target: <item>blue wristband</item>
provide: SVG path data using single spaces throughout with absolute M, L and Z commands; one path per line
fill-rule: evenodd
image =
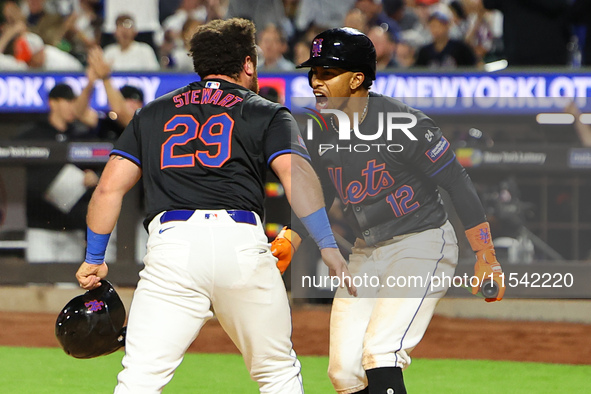
M 325 208 L 323 207 L 307 216 L 300 219 L 320 249 L 329 248 L 338 248 L 337 244 L 333 235 Z
M 95 264 L 99 265 L 104 262 L 105 254 L 108 242 L 111 234 L 99 234 L 95 233 L 87 226 L 87 241 L 85 262 L 91 264 Z

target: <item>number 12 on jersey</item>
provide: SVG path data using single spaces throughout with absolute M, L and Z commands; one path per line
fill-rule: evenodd
M 202 166 L 218 168 L 222 166 L 231 156 L 231 146 L 234 123 L 233 119 L 226 113 L 214 115 L 207 119 L 201 127 L 199 123 L 193 115 L 186 114 L 180 115 L 176 115 L 167 122 L 164 127 L 164 132 L 176 131 L 179 126 L 184 128 L 184 132 L 170 136 L 163 144 L 161 148 L 161 169 L 173 167 L 191 167 L 195 166 L 195 157 Z M 209 150 L 197 150 L 193 153 L 185 154 L 174 154 L 174 147 L 185 145 L 197 138 L 207 147 L 214 147 L 216 151 L 212 154 Z
M 402 216 L 416 209 L 420 206 L 419 202 L 417 201 L 409 205 L 414 196 L 413 188 L 407 185 L 404 185 L 388 196 L 386 200 L 391 207 L 396 217 Z

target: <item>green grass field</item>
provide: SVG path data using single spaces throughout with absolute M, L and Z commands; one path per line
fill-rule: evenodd
M 405 379 L 409 393 L 413 394 L 500 393 L 506 394 L 519 393 L 568 393 L 572 394 L 591 393 L 591 366 L 577 366 L 553 364 L 485 361 L 414 359 L 412 365 L 405 373 Z M 77 360 L 66 355 L 60 348 L 24 348 L 0 347 L 0 393 L 23 394 L 57 393 L 61 394 L 98 393 L 110 393 L 116 384 L 116 375 L 121 369 L 120 363 L 123 353 L 119 351 L 108 356 L 87 360 Z M 188 354 L 164 392 L 173 394 L 190 393 L 258 393 L 257 385 L 251 381 L 240 357 L 236 355 Z M 332 393 L 332 388 L 326 374 L 328 361 L 326 357 L 300 357 L 303 368 L 304 385 L 307 394 Z

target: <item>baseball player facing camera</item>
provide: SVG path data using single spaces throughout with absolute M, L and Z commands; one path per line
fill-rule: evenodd
M 436 304 L 450 286 L 449 282 L 434 286 L 428 281 L 410 286 L 394 286 L 387 278 L 453 276 L 458 258 L 457 240 L 438 191 L 438 185 L 447 191 L 466 230 L 466 235 L 476 255 L 475 277 L 493 278 L 499 293 L 486 301 L 501 301 L 504 293 L 501 265 L 496 260 L 488 223 L 473 184 L 440 130 L 428 116 L 395 99 L 368 91 L 376 72 L 376 52 L 370 39 L 359 31 L 348 28 L 337 28 L 322 32 L 313 40 L 309 59 L 297 67 L 309 67 L 309 82 L 316 97 L 316 110 L 325 116 L 328 130 L 314 129 L 313 138 L 306 142 L 313 165 L 320 177 L 328 208 L 336 195 L 340 198 L 345 216 L 358 238 L 349 257 L 349 270 L 355 279 L 365 276 L 379 278 L 379 286 L 358 287 L 359 295 L 356 299 L 340 289 L 336 293 L 331 311 L 329 376 L 337 393 L 406 394 L 402 371 L 411 361 L 409 353 L 421 340 L 432 317 Z M 358 136 L 376 135 L 379 128 L 379 117 L 392 112 L 397 117 L 417 120 L 406 132 L 394 129 L 389 137 L 385 131 L 369 143 Z M 283 240 L 275 241 L 273 251 L 286 263 L 303 230 L 294 225 L 294 230 L 287 230 Z M 344 112 L 353 123 L 349 140 L 339 139 L 341 119 L 324 110 L 338 110 Z M 370 150 L 354 143 L 376 144 Z M 472 291 L 475 295 L 482 289 L 475 282 Z M 391 145 L 398 148 L 392 149 L 383 148 Z
M 303 393 L 299 363 L 292 348 L 290 311 L 285 288 L 262 226 L 265 174 L 269 166 L 278 177 L 294 210 L 318 244 L 323 259 L 333 274 L 350 278 L 346 263 L 339 252 L 328 222 L 321 188 L 304 146 L 298 143 L 299 132 L 295 120 L 287 109 L 258 96 L 254 24 L 243 19 L 213 20 L 199 27 L 191 40 L 191 51 L 195 68 L 201 79 L 155 100 L 138 111 L 117 142 L 89 205 L 87 219 L 88 229 L 86 258 L 75 275 L 84 289 L 95 289 L 108 272 L 104 258 L 107 241 L 118 217 L 123 197 L 142 176 L 145 191 L 147 216 L 145 223 L 149 233 L 147 253 L 130 309 L 122 370 L 115 393 L 157 393 L 170 381 L 185 352 L 214 311 L 222 326 L 241 352 L 251 377 L 258 382 L 261 393 Z M 354 296 L 355 288 L 349 285 L 348 292 Z

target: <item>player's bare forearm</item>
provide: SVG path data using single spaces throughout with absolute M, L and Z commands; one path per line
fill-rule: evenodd
M 90 229 L 98 234 L 108 234 L 112 232 L 120 213 L 122 201 L 124 196 L 137 182 L 141 176 L 141 169 L 134 163 L 120 156 L 113 155 L 109 159 L 89 204 L 87 218 L 87 224 Z
M 271 167 L 278 177 L 285 190 L 286 196 L 295 214 L 299 217 L 304 217 L 324 207 L 324 199 L 320 183 L 316 174 L 309 162 L 302 157 L 296 154 L 286 154 L 278 157 L 271 163 Z

